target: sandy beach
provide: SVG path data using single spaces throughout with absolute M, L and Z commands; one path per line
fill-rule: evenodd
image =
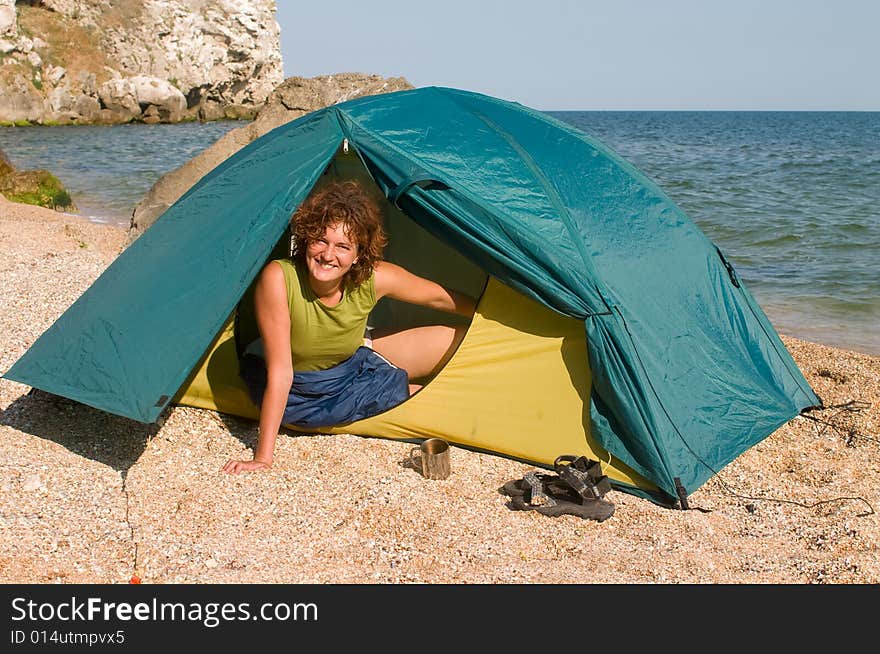
M 571 516 L 552 517 L 509 510 L 499 487 L 535 468 L 505 458 L 452 448 L 452 475 L 444 481 L 426 480 L 406 464 L 411 444 L 349 435 L 280 436 L 274 466 L 270 473 L 232 476 L 219 472 L 226 459 L 246 455 L 256 440 L 256 423 L 204 410 L 176 406 L 159 425 L 144 425 L 0 379 L 0 583 L 52 584 L 57 583 L 128 584 L 134 575 L 147 584 L 273 583 L 368 584 L 434 583 L 797 584 L 870 584 L 880 582 L 880 358 L 782 337 L 816 393 L 830 406 L 853 401 L 852 410 L 828 409 L 815 415 L 834 427 L 799 416 L 738 458 L 690 496 L 690 511 L 669 510 L 616 490 L 608 494 L 616 513 L 602 523 Z M 4 372 L 116 257 L 126 237 L 122 229 L 0 199 L 0 373 Z

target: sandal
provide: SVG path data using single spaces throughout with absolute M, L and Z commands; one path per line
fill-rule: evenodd
M 563 455 L 557 458 L 553 465 L 559 476 L 533 471 L 528 473 L 521 479 L 507 481 L 498 491 L 512 498 L 507 506 L 513 510 L 535 510 L 544 515 L 554 517 L 568 514 L 602 522 L 614 513 L 614 505 L 602 498 L 611 487 L 608 478 L 601 474 L 600 465 L 582 456 Z
M 582 518 L 595 520 L 601 522 L 613 515 L 615 507 L 612 503 L 601 499 L 589 500 L 582 502 L 578 502 L 556 499 L 552 505 L 535 506 L 525 503 L 522 497 L 515 497 L 510 501 L 511 508 L 515 510 L 534 510 L 543 515 L 551 517 L 557 517 L 561 515 L 574 515 Z

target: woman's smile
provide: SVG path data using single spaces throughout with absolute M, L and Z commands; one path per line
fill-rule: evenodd
M 357 246 L 351 241 L 346 232 L 346 227 L 342 222 L 326 227 L 324 236 L 309 243 L 306 259 L 308 270 L 313 282 L 318 284 L 322 287 L 313 289 L 320 294 L 329 290 L 328 286 L 335 286 L 341 284 L 342 280 L 357 260 Z

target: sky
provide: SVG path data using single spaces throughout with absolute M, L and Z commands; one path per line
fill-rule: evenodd
M 320 1 L 276 0 L 285 77 L 355 72 L 405 78 L 414 86 L 449 86 L 491 95 L 543 110 L 880 110 L 880 0 L 435 0 L 346 0 Z

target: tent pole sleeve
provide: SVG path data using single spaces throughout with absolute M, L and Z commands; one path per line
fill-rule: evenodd
M 415 184 L 423 188 L 433 186 L 443 187 L 447 189 L 450 188 L 447 184 L 423 173 L 419 173 L 404 179 L 401 183 L 397 185 L 389 195 L 388 199 L 393 205 L 399 209 L 398 200 L 402 194 Z

